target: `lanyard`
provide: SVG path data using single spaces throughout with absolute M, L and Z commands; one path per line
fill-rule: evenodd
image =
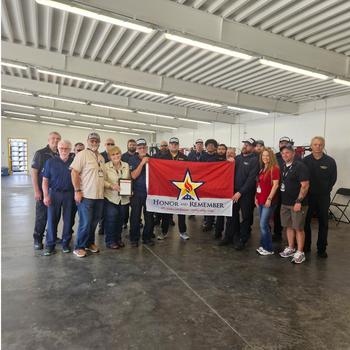
M 98 153 L 96 156 L 95 152 L 88 148 L 87 149 L 93 153 L 95 157 L 98 167 L 100 168 L 101 165 L 100 164 L 98 160 Z
M 291 164 L 288 168 L 285 164 L 284 167 L 282 174 L 283 180 L 285 180 L 287 178 L 288 174 L 291 170 L 293 166 L 293 164 Z

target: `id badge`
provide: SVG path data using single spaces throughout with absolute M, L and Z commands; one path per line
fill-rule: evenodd
M 99 169 L 98 172 L 98 176 L 100 177 L 104 177 L 104 173 L 102 169 Z
M 285 190 L 285 185 L 286 184 L 282 183 L 280 189 L 280 191 L 284 192 Z
M 256 191 L 256 192 L 260 194 L 261 193 L 261 189 L 260 185 L 258 185 Z

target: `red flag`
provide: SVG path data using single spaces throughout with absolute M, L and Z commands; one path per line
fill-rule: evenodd
M 148 194 L 147 195 L 147 210 L 153 212 L 196 215 L 207 215 L 232 216 L 232 202 L 234 178 L 234 163 L 228 161 L 204 163 L 200 162 L 175 161 L 170 160 L 150 159 L 148 164 L 147 181 Z

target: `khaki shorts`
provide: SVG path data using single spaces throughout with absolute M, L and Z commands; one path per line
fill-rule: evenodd
M 280 213 L 281 219 L 281 223 L 283 227 L 287 227 L 299 230 L 304 230 L 304 226 L 307 213 L 308 210 L 308 206 L 302 206 L 301 211 L 297 212 L 293 211 L 293 206 L 289 206 L 285 205 L 282 204 Z

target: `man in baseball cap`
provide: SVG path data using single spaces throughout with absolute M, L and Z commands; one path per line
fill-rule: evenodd
M 257 139 L 255 148 L 255 152 L 257 155 L 261 155 L 260 154 L 263 150 L 265 146 L 264 141 L 262 140 L 258 140 Z
M 191 161 L 199 161 L 201 156 L 204 151 L 204 143 L 202 139 L 197 139 L 195 142 L 195 149 L 190 152 L 188 156 L 188 160 Z

